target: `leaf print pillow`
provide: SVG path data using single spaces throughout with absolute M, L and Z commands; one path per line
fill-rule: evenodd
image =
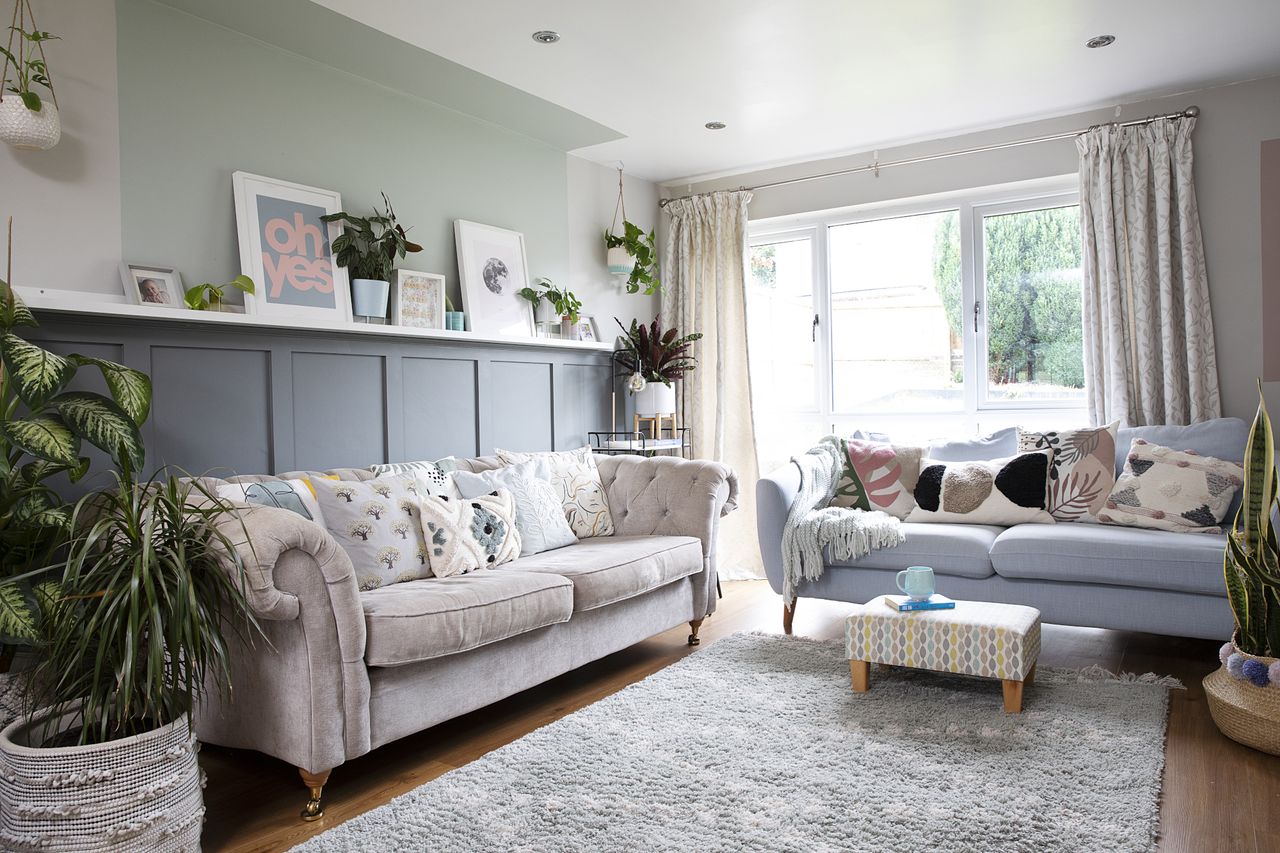
M 589 445 L 572 451 L 531 453 L 513 452 L 497 448 L 496 455 L 504 465 L 509 466 L 531 461 L 535 462 L 537 475 L 551 483 L 556 489 L 569 524 L 578 539 L 613 535 L 614 528 L 599 472 Z
M 916 505 L 913 494 L 919 475 L 923 448 L 852 438 L 840 440 L 842 470 L 829 506 L 882 511 L 903 520 Z
M 1019 451 L 1051 450 L 1052 454 L 1048 489 L 1050 514 L 1059 522 L 1097 522 L 1096 516 L 1103 508 L 1115 482 L 1115 445 L 1119 421 L 1101 427 L 1056 431 L 1035 432 L 1018 429 Z

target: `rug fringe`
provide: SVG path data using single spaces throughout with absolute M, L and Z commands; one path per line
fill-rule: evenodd
M 1150 672 L 1142 674 L 1127 672 L 1113 672 L 1095 664 L 1084 668 L 1076 672 L 1076 681 L 1081 682 L 1102 682 L 1129 683 L 1158 686 L 1170 689 L 1186 689 L 1184 684 L 1174 676 L 1161 676 Z

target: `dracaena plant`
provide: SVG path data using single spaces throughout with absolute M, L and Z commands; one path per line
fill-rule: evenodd
M 633 319 L 629 328 L 614 318 L 624 333 L 618 340 L 615 360 L 624 375 L 638 374 L 647 382 L 661 382 L 668 385 L 696 367 L 696 358 L 691 351 L 693 343 L 702 338 L 702 333 L 693 333 L 682 336 L 674 328 L 663 331 L 657 317 L 647 326 Z
M 396 260 L 405 258 L 406 254 L 422 251 L 422 246 L 408 240 L 406 231 L 398 222 L 393 208 L 386 194 L 382 193 L 384 208 L 382 214 L 375 210 L 370 216 L 362 217 L 345 212 L 325 215 L 320 218 L 326 222 L 344 222 L 342 234 L 333 240 L 332 247 L 337 265 L 348 269 L 352 278 L 389 281 Z
M 662 291 L 662 285 L 658 275 L 658 264 L 654 230 L 647 232 L 629 221 L 623 221 L 623 233 L 619 235 L 607 230 L 604 235 L 606 248 L 624 247 L 635 263 L 626 282 L 626 292 L 633 294 L 643 291 L 644 295 L 653 295 Z
M 1224 560 L 1225 583 L 1236 624 L 1236 643 L 1240 651 L 1250 655 L 1280 657 L 1280 551 L 1272 517 L 1277 511 L 1277 475 L 1275 463 L 1274 438 L 1264 399 L 1260 400 L 1258 411 L 1251 429 L 1244 460 L 1245 474 L 1241 507 L 1234 521 Z
M 31 585 L 31 571 L 43 565 L 70 536 L 71 511 L 52 486 L 54 478 L 64 474 L 74 482 L 88 473 L 89 460 L 83 453 L 86 442 L 106 452 L 117 466 L 142 467 L 145 455 L 139 427 L 147 419 L 153 394 L 148 376 L 117 363 L 77 354 L 60 356 L 22 338 L 20 329 L 38 327 L 34 316 L 5 280 L 0 279 L 0 658 L 16 644 L 31 643 L 37 640 L 41 610 L 38 590 Z M 110 395 L 67 388 L 82 367 L 100 371 Z

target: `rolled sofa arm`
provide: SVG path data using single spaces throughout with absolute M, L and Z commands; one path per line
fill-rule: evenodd
M 197 713 L 197 731 L 202 740 L 226 746 L 255 749 L 280 758 L 311 772 L 322 772 L 369 750 L 369 681 L 364 661 L 366 628 L 357 582 L 350 558 L 325 529 L 285 509 L 235 503 L 238 512 L 222 519 L 218 526 L 235 547 L 245 569 L 247 599 L 266 638 L 227 636 L 231 662 L 231 691 L 224 697 L 218 689 L 210 689 Z
M 793 463 L 789 463 L 759 479 L 756 487 L 758 540 L 767 578 L 773 590 L 781 595 L 783 588 L 782 539 L 784 525 L 792 504 L 799 491 L 801 483 L 799 468 Z

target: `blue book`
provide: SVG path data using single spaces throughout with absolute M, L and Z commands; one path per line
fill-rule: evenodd
M 890 609 L 900 612 L 953 609 L 956 605 L 955 601 L 935 593 L 928 600 L 914 601 L 903 595 L 887 595 L 882 599 Z

